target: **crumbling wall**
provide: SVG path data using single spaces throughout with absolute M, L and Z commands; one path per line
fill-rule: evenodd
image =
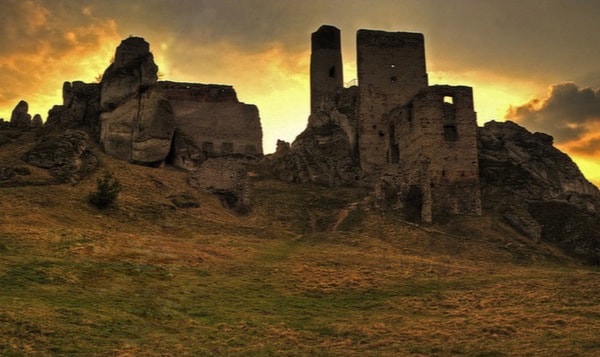
M 387 164 L 386 155 L 389 149 L 389 124 L 386 116 L 391 110 L 399 105 L 405 105 L 421 90 L 427 87 L 428 83 L 425 62 L 424 38 L 422 34 L 402 32 L 390 32 L 366 30 L 359 30 L 357 34 L 357 61 L 359 92 L 358 115 L 359 119 L 359 146 L 361 167 L 365 172 L 370 172 Z
M 419 185 L 423 191 L 431 190 L 431 215 L 442 214 L 481 214 L 481 206 L 477 149 L 477 132 L 476 115 L 473 109 L 472 90 L 469 86 L 430 86 L 418 94 L 409 104 L 394 110 L 390 116 L 390 126 L 394 126 L 394 136 L 391 141 L 395 142 L 398 152 L 392 153 L 395 148 L 390 145 L 388 159 L 398 157 L 398 163 L 405 171 L 424 170 L 427 172 L 417 174 L 418 180 L 409 177 L 404 186 Z M 423 166 L 424 157 L 427 161 L 427 165 Z
M 312 33 L 311 39 L 312 49 L 311 53 L 310 72 L 311 104 L 311 114 L 331 110 L 330 105 L 334 103 L 334 99 L 337 93 L 343 86 L 343 71 L 341 49 L 340 30 L 332 26 L 322 25 L 316 32 Z
M 228 155 L 239 155 L 258 156 L 262 155 L 262 130 L 257 106 L 240 103 L 232 86 L 168 82 L 159 82 L 158 87 L 172 106 L 176 130 L 169 159 L 176 166 L 191 169 L 198 167 L 202 161 L 209 157 Z

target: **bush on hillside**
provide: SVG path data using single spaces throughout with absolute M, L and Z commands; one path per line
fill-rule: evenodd
M 104 209 L 114 205 L 122 188 L 120 181 L 113 177 L 111 172 L 105 172 L 103 178 L 97 178 L 97 190 L 89 194 L 88 199 L 91 204 L 100 209 Z

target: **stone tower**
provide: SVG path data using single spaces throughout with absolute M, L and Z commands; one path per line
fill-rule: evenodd
M 310 71 L 311 99 L 311 113 L 317 113 L 322 106 L 328 103 L 333 103 L 336 95 L 339 89 L 343 88 L 343 73 L 341 49 L 340 30 L 335 27 L 327 25 L 322 25 L 316 32 L 312 33 L 311 40 L 312 45 Z
M 359 129 L 359 147 L 361 168 L 367 172 L 372 171 L 387 164 L 386 154 L 389 150 L 389 124 L 386 118 L 386 114 L 396 107 L 405 105 L 421 90 L 427 88 L 428 84 L 425 61 L 424 37 L 421 33 L 390 32 L 367 30 L 358 30 L 357 35 L 357 63 L 359 90 L 359 97 L 358 116 L 360 120 Z

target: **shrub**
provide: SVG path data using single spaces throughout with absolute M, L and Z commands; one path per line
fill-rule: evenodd
M 115 177 L 114 179 L 111 172 L 105 172 L 103 178 L 97 178 L 97 191 L 89 194 L 88 199 L 90 203 L 100 209 L 107 208 L 111 206 L 117 201 L 118 195 L 122 188 L 121 184 Z

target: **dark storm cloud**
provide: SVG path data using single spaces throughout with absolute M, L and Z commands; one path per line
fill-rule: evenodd
M 595 125 L 600 124 L 600 91 L 589 88 L 579 88 L 575 83 L 561 83 L 553 86 L 547 98 L 535 99 L 523 105 L 510 108 L 506 118 L 515 120 L 522 124 L 530 130 L 545 132 L 554 136 L 557 142 L 562 143 L 581 139 L 583 135 L 590 132 Z

